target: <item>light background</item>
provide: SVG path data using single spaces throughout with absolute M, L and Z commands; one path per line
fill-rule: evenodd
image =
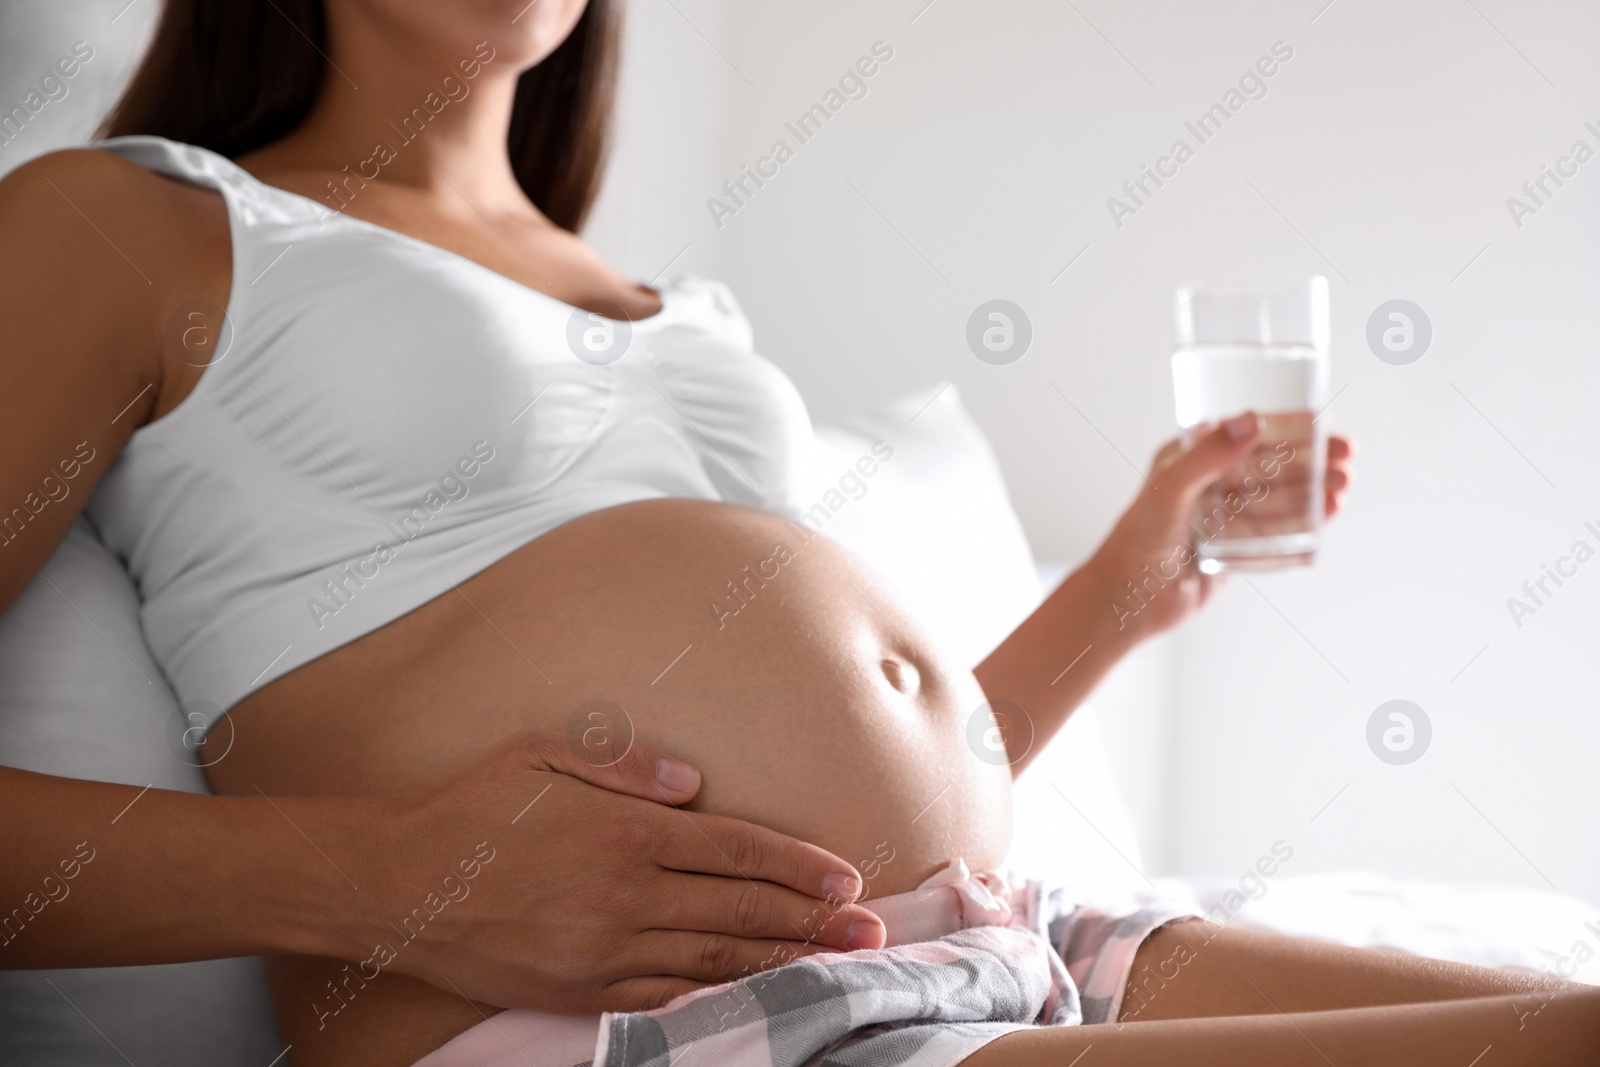
M 1358 486 L 1314 570 L 1235 583 L 1179 635 L 1145 649 L 1098 697 L 1110 751 L 1152 874 L 1236 874 L 1281 837 L 1296 847 L 1295 872 L 1363 868 L 1435 878 L 1545 886 L 1600 903 L 1599 559 L 1588 564 L 1518 629 L 1505 602 L 1581 537 L 1600 550 L 1595 425 L 1600 395 L 1593 317 L 1600 272 L 1600 159 L 1590 161 L 1518 229 L 1505 201 L 1581 138 L 1598 151 L 1600 9 L 1593 4 L 1465 0 L 1180 3 L 1046 0 L 774 3 L 766 0 L 633 0 L 618 153 L 590 238 L 622 269 L 647 280 L 669 267 L 728 279 L 755 323 L 759 347 L 792 374 L 820 419 L 948 379 L 995 442 L 1037 557 L 1081 562 L 1133 493 L 1146 460 L 1173 429 L 1167 366 L 1171 289 L 1178 280 L 1322 272 L 1333 285 L 1333 426 L 1359 440 Z M 40 151 L 81 140 L 112 98 L 154 10 L 153 0 L 0 9 L 0 104 L 7 108 L 80 37 L 98 50 L 73 92 L 0 152 L 1 171 Z M 1252 100 L 1119 230 L 1105 204 L 1280 39 L 1295 52 Z M 705 202 L 785 131 L 880 39 L 895 55 L 738 213 L 717 227 Z M 1027 357 L 1007 368 L 980 364 L 963 341 L 971 309 L 998 296 L 1025 307 L 1036 333 Z M 1433 745 L 1417 764 L 1391 768 L 1366 749 L 1367 716 L 1394 697 L 1418 702 L 1433 722 Z M 1369 314 L 1395 297 L 1424 307 L 1435 337 L 1421 361 L 1401 368 L 1378 361 L 1363 339 Z

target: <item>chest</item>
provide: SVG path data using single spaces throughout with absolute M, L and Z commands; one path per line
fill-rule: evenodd
M 683 493 L 690 473 L 713 471 L 728 490 L 724 497 L 762 505 L 783 493 L 811 424 L 788 377 L 751 350 L 748 325 L 722 287 L 699 282 L 668 289 L 659 313 L 632 322 L 598 315 L 523 286 L 478 264 L 414 241 L 345 241 L 333 238 L 283 254 L 301 257 L 273 286 L 235 294 L 233 350 L 211 368 L 212 403 L 258 451 L 346 499 L 381 508 L 402 503 L 473 449 L 493 451 L 476 488 L 524 499 L 552 487 L 581 460 L 588 478 L 632 479 L 665 493 Z

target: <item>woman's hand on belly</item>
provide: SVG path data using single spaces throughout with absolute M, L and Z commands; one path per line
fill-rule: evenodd
M 740 820 L 674 809 L 699 791 L 699 771 L 636 742 L 616 764 L 601 766 L 550 735 L 524 734 L 511 739 L 436 790 L 378 801 L 383 816 L 364 845 L 359 878 L 384 896 L 363 935 L 351 935 L 335 954 L 369 982 L 383 971 L 408 974 L 485 1004 L 572 1013 L 649 1008 L 704 985 L 775 966 L 811 952 L 881 946 L 884 928 L 874 914 L 852 903 L 863 885 L 854 868 L 824 850 Z M 329 995 L 325 1009 L 335 1013 L 343 1002 Z
M 240 742 L 206 771 L 218 793 L 414 797 L 371 801 L 399 821 L 359 854 L 382 857 L 353 874 L 364 892 L 382 897 L 363 938 L 315 946 L 269 968 L 282 1034 L 307 1066 L 411 1062 L 482 1019 L 469 1001 L 573 1011 L 649 1003 L 784 957 L 807 941 L 847 949 L 851 924 L 874 921 L 851 907 L 818 935 L 809 927 L 828 916 L 821 879 L 833 855 L 857 863 L 873 897 L 908 891 L 958 856 L 980 870 L 1000 863 L 1009 843 L 1010 771 L 973 751 L 966 735 L 985 699 L 974 677 L 949 660 L 868 569 L 827 538 L 768 514 L 703 501 L 657 500 L 592 513 L 551 531 L 430 603 L 275 681 L 228 712 Z M 660 806 L 647 766 L 626 798 L 578 780 L 612 761 L 591 744 L 625 737 L 689 760 L 706 775 L 687 813 Z M 556 741 L 522 756 L 497 746 L 529 730 Z M 409 943 L 402 920 L 408 913 L 439 935 Z M 367 962 L 378 943 L 399 939 L 392 963 Z M 787 854 L 776 868 L 744 857 L 771 847 Z M 445 874 L 474 894 L 446 904 Z M 481 871 L 471 865 L 480 842 L 497 851 Z M 746 819 L 724 844 L 725 823 L 695 815 Z M 827 850 L 804 861 L 791 837 Z M 371 985 L 375 968 L 411 973 Z M 311 1007 L 340 1012 L 325 1028 Z M 477 876 L 463 882 L 462 859 Z

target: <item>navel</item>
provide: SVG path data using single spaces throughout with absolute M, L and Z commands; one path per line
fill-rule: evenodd
M 916 693 L 920 687 L 920 676 L 915 666 L 908 661 L 891 658 L 882 658 L 880 665 L 886 678 L 893 688 L 908 695 Z

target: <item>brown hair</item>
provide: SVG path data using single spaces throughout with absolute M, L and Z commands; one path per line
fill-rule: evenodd
M 151 45 L 126 90 L 99 130 L 99 136 L 155 135 L 236 157 L 282 138 L 305 119 L 330 68 L 325 60 L 326 24 L 322 0 L 167 0 Z M 556 224 L 574 232 L 581 226 L 597 194 L 606 153 L 615 88 L 620 12 L 612 0 L 591 0 L 572 32 L 546 59 L 520 76 L 507 140 L 509 156 L 520 185 L 535 205 Z

